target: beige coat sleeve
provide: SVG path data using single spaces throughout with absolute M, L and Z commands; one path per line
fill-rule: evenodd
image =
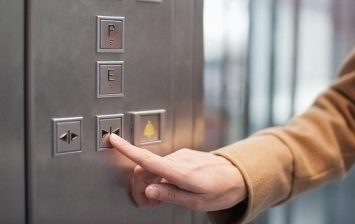
M 343 177 L 355 161 L 355 54 L 352 55 L 342 69 L 340 78 L 328 89 L 324 92 L 306 112 L 290 121 L 286 126 L 268 129 L 260 132 L 244 140 L 215 151 L 215 153 L 228 159 L 241 171 L 248 189 L 248 197 L 246 201 L 230 209 L 210 213 L 211 220 L 217 223 L 248 223 L 265 209 L 285 201 L 305 191 L 330 181 Z

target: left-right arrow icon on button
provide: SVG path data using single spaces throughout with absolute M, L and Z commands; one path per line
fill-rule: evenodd
M 63 141 L 68 142 L 66 143 L 71 144 L 71 142 L 78 138 L 78 135 L 77 134 L 70 132 L 72 131 L 67 131 L 67 132 L 61 135 L 60 134 L 60 139 Z

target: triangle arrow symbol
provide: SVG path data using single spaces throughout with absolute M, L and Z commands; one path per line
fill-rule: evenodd
M 60 137 L 61 140 L 65 142 L 69 141 L 68 140 L 68 135 L 66 132 L 64 135 L 63 133 Z
M 71 133 L 70 138 L 71 138 L 71 142 L 72 141 L 78 138 L 78 135 L 74 133 Z
M 113 133 L 119 136 L 120 134 L 120 129 L 119 128 L 115 130 L 111 133 Z
M 101 133 L 101 137 L 104 138 L 108 133 L 109 135 L 109 132 L 105 130 L 102 130 Z

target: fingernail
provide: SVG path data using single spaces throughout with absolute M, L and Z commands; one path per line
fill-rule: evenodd
M 110 133 L 110 141 L 114 140 L 112 141 L 118 141 L 119 139 L 119 138 L 116 134 L 112 133 L 111 135 Z
M 159 188 L 155 185 L 150 185 L 145 189 L 145 193 L 148 198 L 153 199 L 159 199 Z

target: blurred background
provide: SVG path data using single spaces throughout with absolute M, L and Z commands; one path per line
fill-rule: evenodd
M 337 75 L 337 70 L 346 56 L 352 49 L 355 42 L 355 0 L 205 0 L 204 19 L 205 74 L 204 78 L 206 130 L 205 137 L 205 149 L 212 150 L 244 138 L 258 130 L 266 127 L 285 124 L 290 117 L 301 113 L 311 105 L 317 95 L 328 86 Z M 355 173 L 352 169 L 345 180 L 331 184 L 304 194 L 288 203 L 268 210 L 252 223 L 289 224 L 312 224 L 355 223 Z

